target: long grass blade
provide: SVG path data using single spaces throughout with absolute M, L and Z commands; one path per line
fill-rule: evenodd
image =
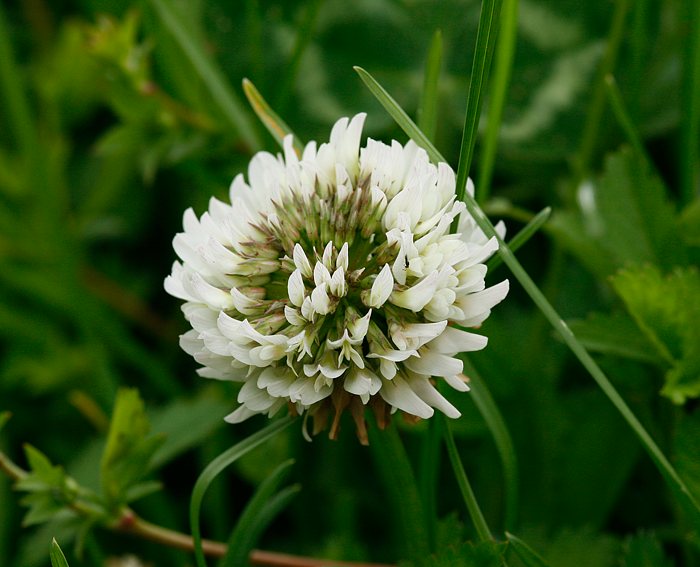
M 477 532 L 480 541 L 488 541 L 492 539 L 492 535 L 477 501 L 458 452 L 451 429 L 444 416 L 440 416 L 443 422 L 442 426 L 444 438 L 450 462 L 461 493 L 464 501 Z
M 680 165 L 680 183 L 681 203 L 687 205 L 696 197 L 700 188 L 700 149 L 698 141 L 700 137 L 700 2 L 689 0 L 683 4 L 687 11 L 686 20 L 688 29 L 685 49 L 683 69 L 683 80 L 681 96 L 681 145 L 679 153 Z
M 502 463 L 505 487 L 505 522 L 506 530 L 513 529 L 516 523 L 519 497 L 519 481 L 518 462 L 513 442 L 503 417 L 485 383 L 476 369 L 468 359 L 464 359 L 464 370 L 469 379 L 471 395 L 493 438 Z
M 236 130 L 252 152 L 261 147 L 260 139 L 243 105 L 227 82 L 221 71 L 206 54 L 203 48 L 175 12 L 173 3 L 163 0 L 151 0 L 163 24 L 175 40 L 194 69 L 208 89 L 213 99 L 229 122 L 230 126 Z
M 593 90 L 576 163 L 577 184 L 587 175 L 594 152 L 600 126 L 605 108 L 605 77 L 613 72 L 624 34 L 625 30 L 625 23 L 631 0 L 617 0 L 605 51 L 594 81 Z
M 545 560 L 523 541 L 510 533 L 506 532 L 506 536 L 511 548 L 526 567 L 551 567 Z
M 531 237 L 539 231 L 541 227 L 545 224 L 550 217 L 552 211 L 551 207 L 545 207 L 526 224 L 508 243 L 510 250 L 514 253 L 521 247 L 528 242 Z M 493 271 L 497 267 L 503 263 L 503 259 L 499 254 L 490 258 L 486 265 L 489 272 Z
M 50 559 L 52 567 L 69 567 L 68 563 L 58 543 L 53 539 L 51 544 L 50 553 Z
M 518 7 L 519 0 L 504 0 L 501 12 L 501 23 L 495 53 L 496 60 L 493 75 L 486 126 L 482 147 L 478 181 L 476 188 L 477 201 L 482 204 L 487 200 L 490 194 L 492 178 L 502 117 L 511 77 L 517 37 Z
M 499 244 L 499 255 L 552 326 L 561 336 L 564 341 L 628 424 L 638 438 L 668 484 L 677 494 L 690 515 L 695 526 L 700 528 L 700 504 L 656 443 L 620 395 L 602 370 L 579 341 L 515 257 L 511 249 L 498 235 L 493 226 L 472 196 L 466 193 L 464 197 L 467 209 L 478 225 L 488 237 L 496 237 Z M 403 115 L 404 121 L 398 123 L 410 138 L 418 134 L 414 141 L 429 144 L 428 154 L 437 161 L 444 161 L 440 153 L 387 93 L 387 97 L 381 96 L 376 97 L 390 115 Z
M 471 166 L 476 139 L 477 135 L 483 97 L 484 87 L 488 80 L 489 69 L 498 31 L 502 0 L 483 0 L 481 10 L 477 34 L 476 45 L 470 79 L 464 125 L 457 172 L 456 189 L 457 199 L 462 200 L 465 192 L 467 179 Z
M 289 134 L 293 135 L 294 147 L 297 153 L 300 157 L 304 149 L 303 145 L 299 139 L 279 115 L 275 113 L 250 80 L 243 78 L 243 90 L 251 106 L 258 117 L 268 131 L 282 148 L 284 138 Z
M 649 159 L 640 137 L 626 108 L 622 95 L 615 79 L 612 75 L 606 75 L 605 80 L 606 91 L 615 116 L 620 126 L 623 130 L 629 142 L 638 154 L 653 170 L 654 166 Z
M 414 473 L 395 424 L 381 431 L 370 419 L 369 435 L 370 447 L 391 503 L 394 509 L 405 560 L 416 561 L 429 556 L 429 543 L 426 527 L 426 520 Z
M 287 417 L 272 422 L 266 427 L 235 445 L 220 455 L 209 464 L 197 479 L 191 496 L 190 507 L 190 522 L 195 551 L 195 558 L 198 567 L 206 567 L 206 562 L 203 551 L 199 518 L 202 501 L 209 486 L 219 474 L 238 459 L 286 428 L 294 421 L 294 417 Z
M 442 35 L 441 30 L 436 30 L 433 36 L 428 54 L 424 75 L 424 80 L 421 100 L 417 115 L 417 120 L 420 130 L 424 132 L 429 139 L 434 140 L 436 130 L 438 109 L 439 93 L 439 78 L 442 61 L 443 48 Z
M 290 459 L 279 466 L 268 476 L 258 488 L 240 516 L 229 538 L 227 554 L 219 564 L 219 567 L 235 567 L 245 564 L 249 554 L 268 522 L 261 522 L 262 519 L 269 520 L 273 518 L 263 518 L 263 512 L 280 485 L 288 475 L 295 460 Z

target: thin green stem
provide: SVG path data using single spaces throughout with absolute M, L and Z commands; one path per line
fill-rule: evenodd
M 468 359 L 463 357 L 465 373 L 469 378 L 472 399 L 487 425 L 495 442 L 503 467 L 505 490 L 505 526 L 507 531 L 513 529 L 516 523 L 517 517 L 519 494 L 519 482 L 518 463 L 513 442 L 504 419 L 488 389 L 485 382 L 475 368 Z
M 441 30 L 437 29 L 434 34 L 431 43 L 426 63 L 424 75 L 424 81 L 420 105 L 418 110 L 417 117 L 418 126 L 426 135 L 429 139 L 434 140 L 437 123 L 438 104 L 439 96 L 439 78 L 442 61 L 443 46 Z
M 463 132 L 457 171 L 456 188 L 457 199 L 462 200 L 465 192 L 467 180 L 471 166 L 478 129 L 484 90 L 483 86 L 487 83 L 489 70 L 500 22 L 499 18 L 502 0 L 483 0 L 477 33 L 476 44 L 470 79 Z M 453 228 L 457 225 L 458 219 L 454 219 Z
M 276 101 L 276 105 L 282 114 L 287 110 L 302 58 L 313 37 L 313 32 L 323 0 L 311 0 L 306 7 L 306 11 L 301 24 L 298 28 L 296 37 L 290 60 L 286 67 L 286 73 L 279 89 L 279 95 Z
M 231 127 L 236 130 L 251 151 L 257 150 L 261 145 L 259 137 L 248 115 L 245 111 L 242 103 L 230 87 L 221 71 L 207 55 L 188 27 L 175 12 L 173 4 L 165 0 L 151 0 L 163 24 L 172 36 L 190 63 L 194 72 L 198 74 Z
M 680 166 L 680 185 L 681 203 L 686 206 L 697 196 L 699 188 L 700 168 L 698 161 L 700 154 L 699 142 L 700 138 L 700 3 L 696 0 L 690 0 L 684 3 L 687 13 L 685 21 L 688 28 L 685 48 L 681 106 L 681 141 L 679 154 Z
M 629 142 L 638 154 L 653 171 L 654 167 L 649 159 L 641 139 L 627 110 L 621 93 L 616 81 L 612 75 L 608 75 L 605 79 L 606 91 L 615 116 L 620 126 L 623 130 Z
M 441 433 L 442 421 L 430 419 L 427 423 L 427 427 L 423 436 L 420 455 L 419 478 L 419 488 L 428 524 L 428 538 L 431 551 L 435 551 L 435 543 L 437 516 L 436 489 L 440 466 Z
M 576 180 L 575 187 L 587 176 L 596 145 L 600 126 L 605 108 L 605 77 L 613 72 L 624 33 L 626 16 L 632 0 L 617 0 L 615 9 L 604 55 L 597 72 L 594 85 L 577 159 L 575 165 Z
M 509 241 L 508 245 L 513 253 L 514 253 L 522 246 L 529 241 L 530 238 L 536 234 L 539 230 L 547 221 L 551 214 L 551 207 L 546 207 L 535 216 Z M 488 272 L 492 272 L 496 268 L 503 263 L 502 256 L 498 255 L 488 260 L 487 265 Z
M 498 142 L 498 137 L 512 70 L 517 38 L 518 6 L 519 0 L 504 0 L 501 16 L 501 28 L 499 32 L 496 50 L 496 58 L 487 118 L 487 124 L 484 137 L 479 170 L 478 182 L 476 186 L 477 201 L 482 204 L 487 200 L 490 194 L 492 178 Z
M 400 535 L 400 543 L 403 547 L 404 559 L 415 561 L 428 557 L 430 550 L 426 526 L 426 519 L 412 467 L 395 424 L 380 431 L 374 422 L 370 419 L 369 436 L 371 449 L 391 502 L 395 509 L 395 515 Z
M 477 501 L 460 458 L 449 423 L 447 423 L 444 417 L 440 416 L 443 422 L 443 433 L 449 458 L 461 493 L 471 518 L 475 527 L 480 541 L 488 541 L 493 539 L 485 519 Z

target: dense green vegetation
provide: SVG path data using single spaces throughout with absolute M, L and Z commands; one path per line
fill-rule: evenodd
M 496 8 L 491 30 L 500 27 L 489 75 L 481 82 L 472 74 L 474 53 L 489 66 L 476 45 L 481 3 L 475 0 L 268 2 L 144 0 L 140 2 L 22 0 L 0 6 L 0 448 L 5 475 L 0 475 L 0 563 L 9 567 L 63 565 L 55 537 L 72 567 L 106 565 L 114 558 L 134 554 L 148 565 L 193 566 L 193 554 L 120 532 L 147 532 L 142 521 L 188 533 L 190 494 L 206 464 L 234 445 L 244 455 L 213 480 L 200 504 L 204 537 L 262 549 L 339 560 L 449 566 L 541 565 L 581 567 L 700 566 L 700 406 L 700 8 L 695 0 L 590 1 L 507 0 L 483 3 Z M 246 77 L 301 140 L 324 140 L 337 118 L 368 111 L 365 134 L 385 141 L 408 138 L 352 67 L 365 68 L 417 123 L 447 161 L 467 173 L 461 143 L 466 111 L 477 138 L 470 169 L 478 203 L 492 220 L 505 219 L 509 239 L 529 223 L 538 230 L 517 251 L 518 260 L 603 371 L 603 381 L 584 368 L 530 297 L 534 289 L 509 273 L 512 263 L 493 263 L 488 282 L 511 279 L 511 293 L 482 327 L 490 346 L 465 360 L 473 394 L 444 393 L 464 416 L 448 425 L 494 542 L 484 542 L 464 504 L 440 434 L 447 422 L 439 418 L 413 425 L 396 420 L 390 432 L 370 431 L 370 448 L 359 446 L 349 417 L 336 440 L 304 441 L 299 423 L 273 422 L 276 433 L 256 449 L 250 437 L 271 424 L 261 416 L 232 427 L 222 420 L 235 407 L 236 385 L 197 378 L 196 363 L 178 347 L 177 336 L 188 329 L 176 302 L 161 287 L 175 257 L 171 244 L 187 206 L 202 214 L 212 194 L 224 199 L 230 182 L 257 150 L 279 148 L 246 100 L 240 81 Z M 660 454 L 639 440 L 641 426 L 656 441 Z M 627 416 L 607 384 L 614 386 L 631 411 Z

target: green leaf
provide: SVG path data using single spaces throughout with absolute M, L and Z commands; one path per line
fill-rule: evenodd
M 623 567 L 673 567 L 674 563 L 670 559 L 665 556 L 662 548 L 657 538 L 652 534 L 646 533 L 642 533 L 631 538 L 624 543 L 624 556 L 621 565 Z
M 69 567 L 68 563 L 58 543 L 53 539 L 51 544 L 50 557 L 52 567 Z
M 437 122 L 439 94 L 439 77 L 442 60 L 443 43 L 441 30 L 436 30 L 433 36 L 430 47 L 425 68 L 423 88 L 420 106 L 418 112 L 418 126 L 426 135 L 429 139 L 434 139 Z
M 700 246 L 700 197 L 688 205 L 682 212 L 680 217 L 681 231 L 683 238 L 688 245 L 696 246 Z
M 163 441 L 162 436 L 149 435 L 150 425 L 144 409 L 144 405 L 136 389 L 121 389 L 117 396 L 106 445 L 102 457 L 100 470 L 102 491 L 108 506 L 113 510 L 128 501 L 128 493 L 145 475 L 156 451 Z
M 613 287 L 623 300 L 630 313 L 660 355 L 672 367 L 666 374 L 662 394 L 670 398 L 674 403 L 681 404 L 689 398 L 700 397 L 700 326 L 696 323 L 700 318 L 700 274 L 696 268 L 679 268 L 666 277 L 655 267 L 647 266 L 640 268 L 632 268 L 621 272 L 612 278 Z
M 275 492 L 288 475 L 295 460 L 290 459 L 277 467 L 269 477 L 260 485 L 240 516 L 228 541 L 227 553 L 220 563 L 218 567 L 234 567 L 245 564 L 250 552 L 256 544 L 260 536 L 269 523 L 275 517 L 270 515 L 270 511 L 279 512 L 275 507 L 270 509 L 270 504 L 276 500 Z M 300 487 L 295 486 L 289 496 L 291 497 L 299 491 Z M 284 503 L 288 502 L 289 498 L 285 496 Z M 280 494 L 287 494 L 283 490 Z
M 512 534 L 506 532 L 506 536 L 509 543 L 514 552 L 526 567 L 550 567 L 548 563 L 535 551 L 522 540 Z
M 672 438 L 672 458 L 677 467 L 679 474 L 684 478 L 693 494 L 700 499 L 700 411 L 696 410 L 691 414 L 683 414 L 679 419 Z
M 190 525 L 194 543 L 195 557 L 198 567 L 206 567 L 206 561 L 203 552 L 199 517 L 202 501 L 207 490 L 212 481 L 224 470 L 238 459 L 287 427 L 295 420 L 292 416 L 274 421 L 261 430 L 238 443 L 220 455 L 209 464 L 198 478 L 193 489 L 190 502 Z
M 572 320 L 567 322 L 569 326 L 576 336 L 589 351 L 616 356 L 647 363 L 660 364 L 664 362 L 655 350 L 654 346 L 629 316 L 623 313 L 612 314 L 594 313 L 586 319 Z

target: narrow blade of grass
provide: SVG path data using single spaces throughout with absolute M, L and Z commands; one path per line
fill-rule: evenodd
M 528 545 L 523 541 L 510 533 L 506 532 L 506 535 L 508 542 L 515 553 L 525 566 L 526 567 L 550 567 L 548 563 Z
M 302 58 L 313 37 L 313 33 L 315 25 L 323 0 L 310 0 L 305 9 L 305 13 L 301 25 L 298 26 L 296 37 L 290 60 L 286 67 L 286 72 L 279 89 L 279 94 L 276 100 L 276 105 L 283 113 L 287 110 Z
M 653 165 L 649 159 L 640 137 L 626 108 L 622 95 L 615 79 L 612 75 L 606 75 L 605 80 L 606 92 L 609 98 L 612 109 L 619 124 L 623 130 L 629 142 L 642 159 L 650 166 L 653 171 Z
M 700 505 L 678 473 L 623 399 L 602 370 L 579 341 L 515 257 L 511 249 L 500 237 L 473 197 L 467 193 L 464 196 L 467 209 L 478 225 L 488 237 L 496 237 L 499 244 L 499 255 L 552 326 L 560 335 L 569 348 L 589 373 L 616 408 L 637 436 L 662 475 L 684 504 L 696 528 L 700 529 Z M 429 145 L 428 154 L 436 161 L 445 161 L 437 150 L 397 104 L 388 94 L 376 97 L 389 114 L 403 116 L 402 122 L 396 122 L 417 144 L 419 140 Z M 376 85 L 385 93 L 383 87 Z
M 304 148 L 298 137 L 294 134 L 289 126 L 275 113 L 250 80 L 243 78 L 243 89 L 248 101 L 256 114 L 268 131 L 282 148 L 284 139 L 288 134 L 293 134 L 294 145 L 297 155 L 301 156 Z
M 269 517 L 263 514 L 280 485 L 287 477 L 295 460 L 291 459 L 278 466 L 260 485 L 240 516 L 228 541 L 228 550 L 226 555 L 219 564 L 219 567 L 234 567 L 245 564 L 250 552 L 255 545 L 261 533 L 273 517 Z
M 68 563 L 58 543 L 53 539 L 51 544 L 50 553 L 50 559 L 52 567 L 69 567 Z
M 476 187 L 477 201 L 482 204 L 487 200 L 490 194 L 491 184 L 497 149 L 499 132 L 513 65 L 517 37 L 518 5 L 519 0 L 504 0 L 501 12 L 501 23 L 495 53 L 496 59 L 493 77 L 486 125 L 479 169 L 479 177 Z
M 461 493 L 464 501 L 477 532 L 480 541 L 488 541 L 492 539 L 492 536 L 482 512 L 479 506 L 461 461 L 451 429 L 444 416 L 439 416 L 443 422 L 442 427 L 449 458 Z
M 151 0 L 163 24 L 173 37 L 194 69 L 208 89 L 212 97 L 230 124 L 239 134 L 251 151 L 259 150 L 261 143 L 252 123 L 241 102 L 228 84 L 221 71 L 206 54 L 204 50 L 185 24 L 180 19 L 174 10 L 173 4 L 165 0 Z
M 456 189 L 457 199 L 462 200 L 464 195 L 468 176 L 471 166 L 477 134 L 483 96 L 484 86 L 488 80 L 489 69 L 498 32 L 499 18 L 502 0 L 483 0 L 481 10 L 477 34 L 476 45 L 470 79 L 464 125 L 457 172 Z M 457 218 L 452 225 L 456 227 Z
M 212 481 L 224 470 L 238 459 L 286 428 L 294 421 L 294 417 L 287 417 L 272 422 L 266 427 L 235 445 L 220 455 L 209 464 L 197 479 L 191 496 L 190 507 L 190 522 L 195 551 L 195 558 L 198 567 L 206 567 L 206 561 L 203 553 L 201 532 L 199 522 L 200 509 L 205 494 Z
M 423 508 L 412 467 L 395 424 L 389 426 L 381 432 L 371 419 L 370 421 L 369 436 L 371 449 L 390 501 L 393 506 L 399 529 L 400 544 L 403 548 L 403 559 L 415 561 L 429 556 L 429 545 Z
M 576 181 L 575 186 L 586 177 L 595 148 L 599 129 L 605 108 L 605 77 L 613 72 L 624 34 L 626 17 L 630 6 L 630 0 L 617 0 L 605 51 L 594 81 L 592 94 L 578 154 L 575 165 Z
M 421 446 L 419 470 L 419 489 L 424 508 L 428 526 L 428 538 L 431 551 L 435 551 L 435 540 L 437 528 L 437 505 L 436 498 L 437 484 L 441 461 L 441 442 L 442 434 L 440 429 L 442 424 L 440 420 L 430 419 L 427 424 Z
M 464 370 L 470 381 L 471 395 L 477 408 L 484 419 L 493 438 L 502 463 L 503 469 L 505 489 L 505 525 L 507 531 L 514 528 L 516 522 L 519 496 L 519 478 L 517 458 L 512 440 L 504 419 L 486 385 L 474 366 L 467 359 L 463 359 L 465 366 Z
M 442 35 L 441 30 L 437 29 L 435 32 L 432 39 L 425 68 L 423 88 L 420 105 L 418 110 L 417 119 L 420 130 L 424 132 L 429 139 L 434 140 L 436 130 L 439 94 L 439 78 L 442 61 L 443 48 Z
M 700 138 L 700 4 L 695 0 L 691 0 L 684 3 L 686 11 L 687 33 L 684 58 L 681 111 L 681 145 L 679 155 L 680 162 L 681 194 L 682 204 L 687 205 L 697 196 L 700 173 L 698 142 Z
M 551 215 L 552 208 L 546 206 L 522 228 L 508 243 L 510 250 L 514 253 L 521 247 L 528 242 L 531 237 L 538 232 L 541 227 L 545 224 Z M 503 263 L 502 257 L 499 255 L 493 257 L 486 263 L 488 272 L 490 272 Z

